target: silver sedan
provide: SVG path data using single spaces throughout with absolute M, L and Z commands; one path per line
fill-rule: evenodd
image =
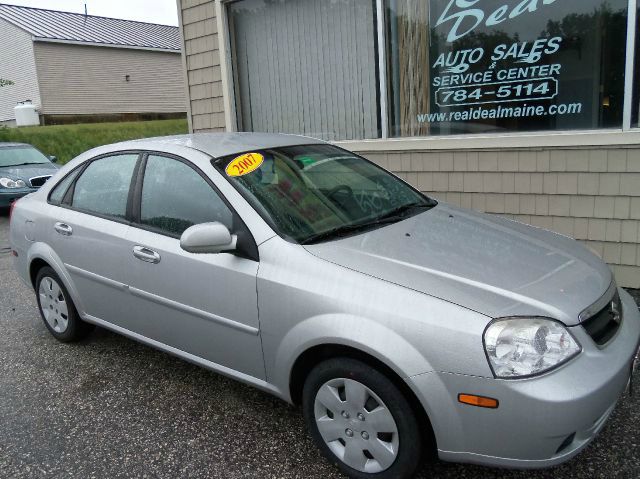
M 311 435 L 325 455 L 353 478 L 411 477 L 425 450 L 435 451 L 442 460 L 521 468 L 549 467 L 564 462 L 582 450 L 600 431 L 630 380 L 640 337 L 640 314 L 629 294 L 617 287 L 608 265 L 572 239 L 502 218 L 476 213 L 434 201 L 368 160 L 315 139 L 285 135 L 247 134 L 201 134 L 121 143 L 92 150 L 68 163 L 38 191 L 16 202 L 11 214 L 11 244 L 16 267 L 26 284 L 34 288 L 45 326 L 60 341 L 80 340 L 97 324 L 302 406 Z

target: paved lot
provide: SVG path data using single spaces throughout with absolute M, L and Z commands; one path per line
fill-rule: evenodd
M 84 343 L 72 345 L 58 344 L 47 332 L 38 315 L 32 292 L 22 284 L 13 270 L 8 249 L 8 222 L 6 216 L 0 216 L 0 424 L 0 478 L 117 478 L 121 477 L 178 478 L 337 478 L 341 475 L 322 459 L 308 437 L 299 411 L 272 397 L 121 337 L 99 329 Z M 425 467 L 418 477 L 449 478 L 640 478 L 640 393 L 632 398 L 625 396 L 601 436 L 582 454 L 564 466 L 552 470 L 535 472 L 514 472 L 440 463 Z

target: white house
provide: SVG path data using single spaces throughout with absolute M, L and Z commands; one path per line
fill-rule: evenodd
M 166 118 L 185 115 L 186 103 L 179 31 L 177 27 L 48 10 L 0 4 L 0 78 L 11 80 L 14 84 L 0 88 L 0 123 L 10 123 L 15 119 L 14 107 L 18 101 L 30 100 L 37 106 L 43 122 L 50 123 L 96 119 L 151 118 Z

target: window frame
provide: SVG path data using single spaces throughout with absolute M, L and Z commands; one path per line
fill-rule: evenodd
M 637 31 L 639 26 L 637 16 L 638 0 L 628 0 L 627 25 L 627 38 L 624 77 L 624 101 L 623 112 L 622 131 L 630 131 L 639 127 L 639 124 L 635 128 L 632 124 L 634 106 L 633 102 L 634 98 L 634 91 L 640 86 L 639 82 L 640 78 L 635 78 L 634 71 L 635 70 L 636 44 Z
M 438 135 L 391 138 L 388 111 L 388 98 L 389 88 L 386 63 L 387 59 L 386 45 L 387 41 L 386 23 L 387 19 L 383 0 L 375 0 L 375 12 L 377 29 L 376 38 L 379 46 L 377 50 L 378 62 L 378 88 L 381 134 L 379 138 L 361 140 L 347 139 L 334 140 L 340 144 L 372 144 L 392 141 L 395 148 L 402 144 L 411 149 L 411 141 L 437 140 L 444 141 L 457 138 L 481 138 L 494 139 L 497 146 L 505 133 L 470 133 L 455 135 Z M 581 136 L 586 134 L 597 135 L 606 132 L 628 133 L 640 131 L 640 122 L 637 126 L 632 125 L 633 110 L 638 105 L 633 104 L 634 90 L 640 90 L 640 78 L 634 78 L 635 45 L 638 34 L 638 10 L 640 0 L 627 0 L 627 41 L 625 54 L 622 125 L 618 128 L 599 128 L 591 129 L 515 131 L 506 133 L 510 135 L 528 137 L 540 135 L 561 135 L 567 137 L 574 134 L 578 135 L 570 143 L 577 145 L 583 145 Z M 235 97 L 236 81 L 233 65 L 233 54 L 229 23 L 228 9 L 230 4 L 240 0 L 215 0 L 217 25 L 219 33 L 222 92 L 225 108 L 225 123 L 227 131 L 238 131 L 237 109 Z

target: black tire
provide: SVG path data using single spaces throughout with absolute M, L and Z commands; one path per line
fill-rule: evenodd
M 423 439 L 416 416 L 410 404 L 395 384 L 387 377 L 375 369 L 360 361 L 348 358 L 335 358 L 320 363 L 310 372 L 304 384 L 302 400 L 304 417 L 312 437 L 326 458 L 337 466 L 350 477 L 360 479 L 403 479 L 413 477 L 421 461 Z M 362 472 L 347 465 L 334 453 L 323 439 L 317 426 L 315 414 L 315 400 L 319 389 L 327 382 L 339 378 L 344 378 L 354 380 L 364 385 L 379 397 L 391 413 L 397 426 L 399 441 L 398 453 L 392 465 L 385 470 L 375 473 Z
M 38 307 L 42 319 L 49 332 L 58 340 L 65 343 L 78 341 L 84 338 L 93 331 L 95 326 L 81 320 L 78 314 L 75 306 L 64 284 L 54 270 L 48 266 L 40 269 L 37 275 L 35 285 L 35 289 Z M 62 331 L 56 331 L 45 318 L 39 292 L 41 284 L 47 278 L 54 280 L 57 284 L 67 306 L 67 327 Z

